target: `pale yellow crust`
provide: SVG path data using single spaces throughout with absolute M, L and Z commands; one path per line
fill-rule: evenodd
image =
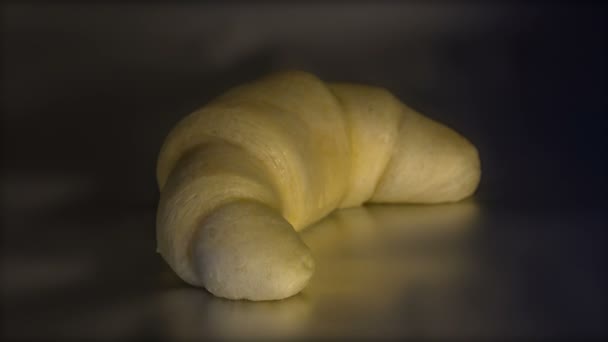
M 157 168 L 157 179 L 161 192 L 157 218 L 158 251 L 181 278 L 192 285 L 204 287 L 217 296 L 233 299 L 265 300 L 280 299 L 296 294 L 306 286 L 314 271 L 313 258 L 297 232 L 322 218 L 337 208 L 357 206 L 367 202 L 393 202 L 434 203 L 456 201 L 471 195 L 478 186 L 481 172 L 478 151 L 469 141 L 451 129 L 425 117 L 403 104 L 386 90 L 376 87 L 342 83 L 325 83 L 309 73 L 290 71 L 272 74 L 261 79 L 232 89 L 178 123 L 169 134 L 161 148 Z

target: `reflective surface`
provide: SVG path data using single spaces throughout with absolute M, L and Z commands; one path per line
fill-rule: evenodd
M 97 337 L 101 338 L 156 337 L 175 339 L 189 339 L 205 337 L 231 338 L 352 337 L 396 337 L 400 336 L 445 337 L 598 336 L 606 332 L 602 321 L 606 316 L 603 247 L 605 239 L 603 214 L 588 212 L 546 216 L 539 212 L 521 215 L 485 207 L 469 200 L 461 203 L 431 206 L 377 205 L 338 211 L 302 232 L 303 239 L 311 248 L 317 260 L 317 271 L 308 287 L 297 296 L 277 302 L 249 302 L 224 300 L 182 283 L 154 251 L 153 210 L 132 210 L 121 217 L 107 217 L 95 223 L 91 212 L 73 221 L 64 219 L 48 223 L 55 241 L 40 239 L 35 242 L 13 232 L 12 241 L 21 241 L 21 248 L 15 243 L 2 263 L 4 335 L 10 337 Z M 108 225 L 96 235 L 83 232 L 83 226 Z

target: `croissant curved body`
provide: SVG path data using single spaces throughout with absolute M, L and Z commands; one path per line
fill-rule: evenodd
M 196 286 L 203 286 L 216 296 L 234 299 L 267 300 L 284 298 L 295 294 L 305 287 L 314 271 L 314 261 L 297 232 L 339 208 L 357 206 L 367 202 L 394 202 L 435 203 L 461 200 L 474 192 L 480 180 L 480 164 L 476 148 L 458 133 L 416 112 L 403 104 L 386 90 L 375 87 L 343 83 L 326 83 L 307 72 L 290 71 L 273 74 L 253 82 L 233 88 L 199 110 L 182 119 L 170 132 L 160 151 L 157 168 L 157 180 L 161 191 L 157 219 L 158 252 L 184 281 Z

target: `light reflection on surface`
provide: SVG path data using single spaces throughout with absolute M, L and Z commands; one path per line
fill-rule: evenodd
M 300 294 L 282 301 L 264 302 L 230 301 L 217 298 L 199 289 L 181 286 L 162 294 L 158 301 L 168 325 L 166 333 L 173 338 L 188 338 L 210 336 L 234 338 L 273 337 L 391 336 L 409 330 L 415 333 L 416 326 L 409 328 L 408 324 L 414 324 L 422 318 L 408 317 L 408 308 L 417 304 L 419 292 L 429 290 L 440 295 L 447 289 L 466 278 L 472 264 L 471 254 L 467 252 L 466 243 L 474 230 L 478 210 L 475 203 L 468 201 L 462 203 L 428 206 L 378 205 L 341 210 L 303 231 L 301 237 L 311 249 L 317 261 L 316 272 L 308 287 Z M 433 313 L 441 311 L 442 300 L 437 299 L 436 303 L 424 309 Z M 418 306 L 414 311 L 421 312 Z
M 180 340 L 297 338 L 306 340 L 318 337 L 339 339 L 391 337 L 464 338 L 587 336 L 605 335 L 605 258 L 597 257 L 605 253 L 605 214 L 590 212 L 547 213 L 540 211 L 515 212 L 485 204 L 480 208 L 470 201 L 455 204 L 431 206 L 381 205 L 339 211 L 301 233 L 302 238 L 311 248 L 317 261 L 317 270 L 308 287 L 297 296 L 276 302 L 244 302 L 219 299 L 202 289 L 189 286 L 180 280 L 155 251 L 154 212 L 151 208 L 116 212 L 110 217 L 107 210 L 42 220 L 34 218 L 11 230 L 11 242 L 2 261 L 2 337 L 25 339 L 122 339 L 127 338 Z M 46 234 L 32 240 L 33 224 L 44 224 Z

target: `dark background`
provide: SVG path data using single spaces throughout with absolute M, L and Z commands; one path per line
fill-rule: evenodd
M 154 249 L 154 215 L 158 194 L 155 181 L 155 161 L 163 139 L 175 122 L 228 88 L 278 69 L 295 68 L 310 71 L 325 80 L 361 82 L 384 86 L 415 109 L 458 130 L 480 148 L 483 176 L 476 198 L 497 233 L 489 239 L 510 258 L 512 249 L 526 239 L 532 254 L 522 264 L 546 255 L 548 263 L 529 271 L 536 274 L 551 265 L 554 272 L 580 281 L 561 288 L 556 295 L 572 294 L 571 306 L 559 306 L 546 290 L 555 286 L 555 273 L 548 273 L 529 283 L 530 293 L 549 296 L 539 306 L 539 316 L 555 311 L 537 335 L 606 333 L 599 322 L 605 318 L 605 251 L 607 93 L 606 6 L 599 3 L 494 3 L 436 1 L 333 3 L 236 2 L 227 4 L 102 4 L 84 5 L 5 4 L 2 8 L 2 147 L 3 293 L 9 336 L 17 336 L 30 324 L 67 313 L 58 308 L 70 296 L 71 313 L 85 311 L 110 292 L 124 295 L 157 288 L 152 279 L 164 264 L 147 262 Z M 54 284 L 90 267 L 83 259 L 97 266 L 95 278 L 106 281 L 103 290 L 94 279 L 60 285 Z M 136 281 L 131 269 L 116 267 L 122 255 L 128 255 L 144 286 L 122 289 L 123 282 Z M 85 264 L 71 265 L 76 258 Z

